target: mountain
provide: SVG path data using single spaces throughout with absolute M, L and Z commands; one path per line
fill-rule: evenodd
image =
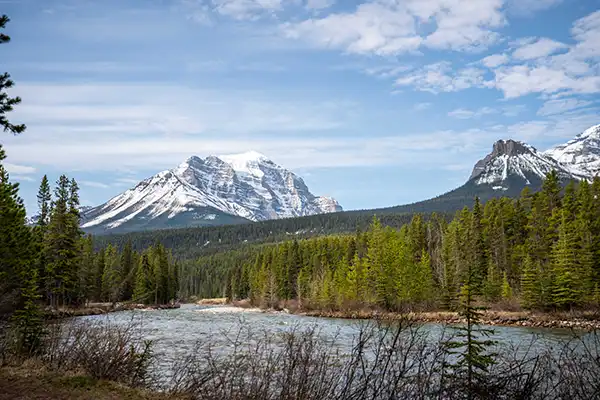
M 204 159 L 194 156 L 189 158 L 174 169 L 161 172 L 141 182 L 131 189 L 113 198 L 103 205 L 85 211 L 82 216 L 82 228 L 88 232 L 123 232 L 143 229 L 232 224 L 302 216 L 341 211 L 341 207 L 333 198 L 319 197 L 312 194 L 302 179 L 259 153 L 251 151 L 242 154 L 219 156 L 210 156 Z
M 373 211 L 380 213 L 417 213 L 452 212 L 473 204 L 474 198 L 478 197 L 483 202 L 496 197 L 517 197 L 525 187 L 529 187 L 532 192 L 539 190 L 546 174 L 554 170 L 558 173 L 559 178 L 564 185 L 572 180 L 590 179 L 590 175 L 582 173 L 568 165 L 561 163 L 546 153 L 540 152 L 533 147 L 525 143 L 509 139 L 495 142 L 490 153 L 476 163 L 469 178 L 462 186 L 434 198 L 410 204 Z
M 595 125 L 586 130 L 571 140 L 566 143 L 547 150 L 544 154 L 558 161 L 575 174 L 583 175 L 589 177 L 597 176 L 600 171 L 600 125 Z
M 538 151 L 533 147 L 522 142 L 511 140 L 499 140 L 493 146 L 492 152 L 476 163 L 469 180 L 480 186 L 487 186 L 496 191 L 508 191 L 521 190 L 526 186 L 530 186 L 534 189 L 539 186 L 546 175 L 553 170 L 557 172 L 561 180 L 583 179 L 583 175 L 574 173 L 552 157 Z

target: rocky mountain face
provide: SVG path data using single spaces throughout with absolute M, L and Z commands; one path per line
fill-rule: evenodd
M 533 147 L 524 143 L 512 140 L 499 140 L 493 146 L 493 151 L 483 159 L 477 162 L 469 179 L 476 185 L 488 185 L 492 190 L 507 191 L 512 186 L 516 186 L 521 189 L 528 185 L 534 187 L 538 186 L 546 175 L 554 169 L 562 180 L 582 179 L 586 176 L 574 172 L 569 168 L 547 154 L 539 152 Z
M 249 152 L 241 154 L 222 156 L 210 156 L 204 159 L 195 156 L 191 157 L 173 169 L 161 172 L 141 182 L 133 188 L 113 198 L 104 204 L 86 211 L 82 215 L 83 229 L 89 232 L 116 232 L 173 227 L 217 225 L 302 216 L 341 211 L 341 207 L 333 198 L 314 196 L 300 177 L 276 164 L 263 155 L 256 152 Z
M 542 181 L 548 172 L 555 170 L 564 185 L 572 180 L 593 179 L 600 170 L 600 124 L 586 130 L 574 139 L 544 152 L 540 152 L 530 145 L 514 140 L 500 140 L 493 144 L 492 152 L 476 163 L 469 178 L 466 183 L 455 189 L 434 198 L 410 204 L 382 209 L 377 212 L 413 213 L 452 212 L 473 204 L 473 199 L 478 196 L 482 202 L 500 196 L 517 197 L 526 186 L 533 191 L 540 190 Z
M 544 154 L 556 160 L 567 167 L 572 173 L 589 177 L 597 176 L 600 171 L 600 125 L 595 125 L 586 130 L 571 140 L 564 144 L 556 146 L 554 148 L 547 150 Z

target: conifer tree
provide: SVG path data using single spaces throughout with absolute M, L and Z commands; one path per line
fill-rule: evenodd
M 560 308 L 570 308 L 580 303 L 582 296 L 582 277 L 578 255 L 578 240 L 575 223 L 569 217 L 569 213 L 567 209 L 563 209 L 561 223 L 559 229 L 559 235 L 558 240 L 553 247 L 552 255 L 553 263 L 553 272 L 555 277 L 555 281 L 552 294 L 554 304 Z
M 114 303 L 118 302 L 121 298 L 123 288 L 122 285 L 122 273 L 119 255 L 115 247 L 109 244 L 106 249 L 104 254 L 105 262 L 102 278 L 102 287 L 103 297 L 108 301 Z
M 145 304 L 149 304 L 153 300 L 152 296 L 154 289 L 151 276 L 152 272 L 149 258 L 147 253 L 143 253 L 140 259 L 139 265 L 137 269 L 135 283 L 134 293 L 133 297 L 135 301 Z
M 0 75 L 0 127 L 2 127 L 4 131 L 14 134 L 19 134 L 25 131 L 26 127 L 22 124 L 13 124 L 7 119 L 6 114 L 11 111 L 13 111 L 14 106 L 20 103 L 21 99 L 18 97 L 10 97 L 6 91 L 14 86 L 14 82 L 10 79 L 10 75 L 6 72 Z M 5 29 L 6 25 L 10 20 L 5 14 L 0 17 L 0 29 Z M 10 42 L 10 37 L 0 31 L 0 44 Z
M 50 209 L 52 197 L 51 196 L 51 191 L 48 179 L 46 175 L 44 175 L 41 182 L 39 190 L 37 195 L 38 209 L 39 212 L 37 221 L 37 225 L 42 231 L 44 233 L 49 223 L 50 213 L 51 209 Z
M 448 341 L 445 345 L 449 354 L 458 356 L 456 362 L 448 366 L 453 375 L 466 382 L 465 390 L 467 399 L 481 398 L 487 391 L 486 387 L 488 370 L 495 362 L 495 353 L 489 352 L 489 347 L 496 345 L 495 341 L 488 339 L 495 331 L 478 327 L 481 317 L 478 307 L 474 306 L 474 295 L 471 286 L 472 281 L 479 279 L 473 267 L 467 266 L 467 279 L 461 289 L 459 314 L 466 320 L 466 325 L 458 329 L 457 339 Z
M 522 294 L 522 303 L 525 308 L 531 309 L 536 308 L 542 305 L 541 290 L 539 278 L 539 269 L 535 265 L 530 256 L 528 255 L 525 259 L 524 263 L 521 286 Z
M 125 245 L 121 253 L 120 266 L 121 264 L 122 275 L 121 279 L 123 283 L 123 290 L 122 295 L 123 299 L 131 299 L 133 295 L 134 287 L 134 282 L 136 278 L 134 265 L 132 245 L 130 240 L 128 240 Z
M 513 296 L 513 292 L 509 282 L 508 279 L 506 272 L 504 272 L 502 283 L 502 298 L 506 300 L 510 300 Z
M 40 285 L 39 291 L 48 298 L 49 293 L 44 291 L 46 287 L 45 282 L 47 282 L 46 275 L 45 276 L 48 259 L 45 243 L 51 211 L 51 200 L 52 202 L 51 190 L 47 176 L 43 176 L 37 196 L 38 206 L 38 216 L 34 232 L 35 244 L 34 242 L 35 249 L 34 251 L 38 258 L 35 260 L 38 277 Z

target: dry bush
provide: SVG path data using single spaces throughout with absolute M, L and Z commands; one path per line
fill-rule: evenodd
M 600 355 L 600 335 L 595 334 L 565 342 L 557 342 L 554 347 L 536 340 L 516 346 L 500 348 L 496 363 L 468 396 L 465 390 L 467 385 L 465 376 L 454 373 L 448 366 L 457 360 L 446 352 L 444 344 L 452 338 L 453 330 L 442 327 L 433 333 L 405 318 L 391 322 L 364 322 L 348 348 L 348 339 L 339 334 L 327 336 L 315 327 L 305 328 L 294 327 L 291 331 L 274 336 L 268 332 L 257 332 L 247 327 L 226 334 L 230 341 L 226 347 L 216 347 L 211 343 L 198 343 L 197 348 L 174 366 L 172 380 L 169 384 L 170 393 L 184 394 L 196 399 L 210 400 L 217 399 L 313 400 L 320 399 L 347 400 L 372 399 L 567 399 L 574 400 L 600 399 Z
M 51 325 L 45 343 L 44 361 L 54 368 L 70 371 L 78 370 L 91 377 L 119 382 L 135 387 L 148 385 L 151 380 L 150 373 L 155 359 L 152 353 L 152 342 L 142 340 L 138 325 L 133 320 L 125 326 L 112 325 L 107 319 L 99 322 L 81 321 L 70 321 Z

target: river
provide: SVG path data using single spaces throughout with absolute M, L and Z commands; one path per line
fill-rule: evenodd
M 248 328 L 256 340 L 266 335 L 275 337 L 280 333 L 301 329 L 316 328 L 320 335 L 331 338 L 335 337 L 334 345 L 349 351 L 360 329 L 368 321 L 311 317 L 280 312 L 266 312 L 256 309 L 245 309 L 228 306 L 212 306 L 185 304 L 181 308 L 170 310 L 145 310 L 125 311 L 102 315 L 79 317 L 74 321 L 89 321 L 119 325 L 127 325 L 134 321 L 141 337 L 154 341 L 154 349 L 161 364 L 165 367 L 193 351 L 198 343 L 210 343 L 216 352 L 227 352 L 232 346 L 231 340 L 243 329 L 248 335 Z M 554 329 L 494 326 L 489 328 L 495 330 L 490 339 L 497 340 L 500 346 L 517 346 L 530 351 L 556 344 L 573 337 L 572 331 L 564 329 Z M 421 327 L 434 340 L 439 338 L 444 328 L 438 324 L 426 324 Z M 246 341 L 253 336 L 244 336 Z

